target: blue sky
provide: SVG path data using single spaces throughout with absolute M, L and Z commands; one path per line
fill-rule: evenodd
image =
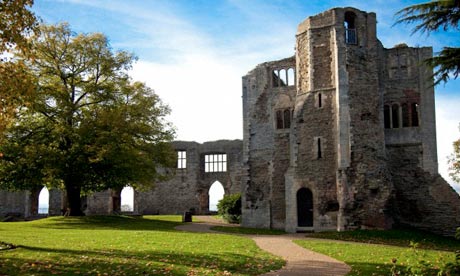
M 445 45 L 460 45 L 459 32 L 440 32 L 429 35 L 411 34 L 411 26 L 403 25 L 393 26 L 396 12 L 406 6 L 427 1 L 406 1 L 386 0 L 362 1 L 272 0 L 178 0 L 174 1 L 150 0 L 36 0 L 33 9 L 48 25 L 63 21 L 69 22 L 74 32 L 101 32 L 107 35 L 113 49 L 134 52 L 139 58 L 131 74 L 134 79 L 147 82 L 173 110 L 169 120 L 177 127 L 177 139 L 201 142 L 220 139 L 242 139 L 241 77 L 260 63 L 294 55 L 295 36 L 297 25 L 307 17 L 334 7 L 350 6 L 377 14 L 377 35 L 387 49 L 401 42 L 413 46 L 432 46 L 435 52 Z M 458 128 L 460 120 L 460 79 L 436 87 L 438 152 L 440 172 L 447 179 L 447 168 L 446 157 L 452 150 L 452 141 L 460 136 Z M 459 191 L 460 186 L 449 180 Z

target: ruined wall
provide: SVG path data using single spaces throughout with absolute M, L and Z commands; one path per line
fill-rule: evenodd
M 289 165 L 290 141 L 290 131 L 293 122 L 292 113 L 294 108 L 295 90 L 295 59 L 294 57 L 259 65 L 243 78 L 243 159 L 244 165 L 242 206 L 243 218 L 242 224 L 249 227 L 274 228 L 283 229 L 285 224 L 285 184 L 284 175 Z
M 18 214 L 23 216 L 27 213 L 26 208 L 28 200 L 28 196 L 26 191 L 16 192 L 0 191 L 0 218 L 12 214 Z
M 192 210 L 196 214 L 205 214 L 209 213 L 209 190 L 211 186 L 215 181 L 219 181 L 223 186 L 226 194 L 232 194 L 241 192 L 242 152 L 242 140 L 219 140 L 221 141 L 209 142 L 201 144 L 194 142 L 174 141 L 173 146 L 178 151 L 186 151 L 186 168 L 182 169 L 175 169 L 175 175 L 169 180 L 164 182 L 156 183 L 153 189 L 149 191 L 136 191 L 135 194 L 134 212 L 138 214 L 182 214 L 183 212 Z M 227 172 L 205 172 L 205 154 L 227 154 Z

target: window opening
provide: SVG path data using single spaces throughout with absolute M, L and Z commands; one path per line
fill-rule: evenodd
M 322 95 L 320 92 L 318 95 L 318 107 L 321 108 L 322 106 Z
M 209 211 L 217 211 L 217 206 L 219 201 L 224 198 L 225 192 L 223 185 L 218 181 L 215 181 L 211 186 L 208 193 L 209 195 Z
M 227 155 L 225 154 L 207 154 L 209 155 L 205 155 L 205 172 L 226 172 L 227 170 Z
M 48 214 L 49 212 L 49 190 L 45 187 L 43 187 L 40 192 L 39 194 L 38 201 L 38 214 Z
M 281 86 L 287 86 L 287 74 L 286 69 L 282 69 L 279 71 L 280 85 Z
M 391 128 L 391 123 L 390 110 L 390 106 L 386 105 L 384 105 L 384 127 L 387 128 Z
M 321 159 L 322 157 L 322 151 L 321 142 L 321 138 L 317 138 L 317 159 Z
M 414 127 L 419 126 L 419 105 L 416 103 L 412 103 L 411 109 L 412 125 Z
M 283 112 L 281 110 L 277 110 L 276 113 L 276 128 L 278 129 L 282 129 L 284 128 L 283 119 Z
M 397 104 L 393 104 L 392 107 L 392 127 L 394 128 L 398 128 L 400 127 L 399 123 L 400 117 L 399 110 L 399 106 Z
M 273 87 L 278 87 L 279 85 L 279 72 L 278 70 L 274 70 L 272 74 L 273 80 Z
M 290 128 L 291 124 L 291 113 L 289 109 L 285 109 L 284 112 L 284 128 Z
M 402 127 L 408 127 L 410 126 L 409 113 L 408 105 L 405 103 L 401 105 L 402 113 Z
M 180 169 L 186 169 L 186 151 L 177 151 L 178 156 L 177 157 L 177 168 Z
M 355 21 L 356 15 L 352 12 L 346 12 L 345 15 L 344 25 L 345 27 L 345 40 L 347 44 L 357 44 L 357 36 L 356 32 Z
M 287 85 L 290 86 L 294 86 L 295 84 L 295 73 L 293 68 L 289 68 L 287 71 Z
M 132 187 L 128 186 L 123 188 L 120 194 L 121 200 L 121 205 L 120 210 L 123 212 L 133 212 L 134 208 L 134 191 Z

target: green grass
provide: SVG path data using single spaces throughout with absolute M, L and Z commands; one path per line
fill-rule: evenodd
M 181 216 L 152 216 L 140 218 L 121 216 L 96 216 L 94 217 L 71 218 L 55 217 L 29 222 L 0 223 L 0 241 L 18 246 L 14 249 L 0 250 L 0 275 L 160 275 L 239 275 L 256 275 L 279 268 L 283 265 L 284 261 L 260 250 L 251 239 L 221 234 L 191 233 L 173 230 L 175 226 L 180 225 Z
M 248 228 L 242 227 L 221 226 L 216 226 L 211 228 L 211 229 L 216 231 L 235 234 L 254 235 L 280 235 L 285 234 L 287 233 L 281 230 L 267 229 Z
M 322 232 L 307 234 L 308 237 L 339 240 L 346 241 L 352 241 L 377 244 L 383 244 L 409 247 L 411 241 L 419 244 L 419 248 L 453 251 L 460 249 L 460 241 L 453 238 L 444 237 L 426 232 L 412 229 L 410 230 L 361 230 L 338 232 Z
M 309 237 L 333 239 L 343 241 L 336 241 L 316 239 L 296 240 L 296 243 L 306 248 L 332 257 L 345 262 L 353 268 L 349 275 L 391 275 L 390 272 L 393 266 L 398 271 L 405 273 L 410 268 L 420 268 L 420 261 L 426 261 L 433 268 L 437 268 L 442 267 L 444 263 L 454 261 L 455 257 L 453 251 L 460 249 L 460 242 L 456 240 L 442 237 L 431 234 L 418 231 L 399 230 L 381 231 L 359 230 L 361 231 L 337 232 L 329 232 L 309 234 Z M 437 271 L 436 270 L 425 271 L 418 275 L 436 275 Z M 416 249 L 410 246 L 411 241 L 419 244 Z M 396 261 L 395 265 L 392 261 Z

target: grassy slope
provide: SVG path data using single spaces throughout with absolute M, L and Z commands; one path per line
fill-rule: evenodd
M 316 239 L 294 241 L 298 244 L 304 247 L 330 256 L 348 263 L 352 268 L 352 272 L 348 275 L 391 275 L 390 272 L 393 266 L 392 260 L 396 261 L 396 271 L 406 272 L 409 267 L 417 267 L 420 260 L 428 261 L 434 267 L 440 267 L 443 263 L 454 260 L 454 254 L 452 251 L 460 249 L 460 242 L 455 240 L 415 231 L 405 231 L 393 230 L 391 231 L 365 231 L 333 232 L 315 233 L 310 237 L 344 240 L 347 242 Z M 418 249 L 415 250 L 409 246 L 411 241 L 419 243 Z M 420 275 L 436 275 L 436 271 L 432 271 L 423 273 Z
M 26 274 L 43 275 L 77 275 L 81 274 L 102 275 L 225 275 L 229 272 L 233 275 L 255 275 L 281 267 L 283 261 L 259 250 L 253 242 L 247 238 L 216 234 L 190 233 L 175 231 L 174 227 L 180 224 L 180 217 L 170 217 L 161 216 L 140 218 L 120 217 L 94 217 L 72 218 L 56 217 L 30 222 L 0 223 L 0 241 L 16 244 L 18 249 L 0 251 L 0 275 L 22 275 Z

